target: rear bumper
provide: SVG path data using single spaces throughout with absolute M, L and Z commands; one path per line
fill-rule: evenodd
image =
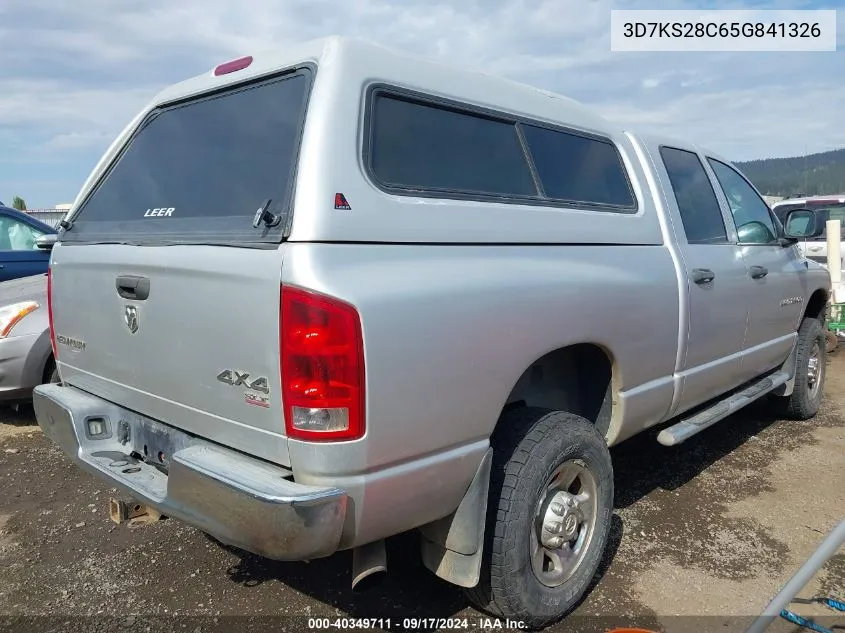
M 270 558 L 280 560 L 305 560 L 329 555 L 337 550 L 346 516 L 347 494 L 338 488 L 307 486 L 293 482 L 291 471 L 216 445 L 122 408 L 70 386 L 40 385 L 34 389 L 33 402 L 38 422 L 45 434 L 85 469 L 144 503 L 154 507 L 164 514 L 181 520 L 210 534 L 222 542 Z M 90 437 L 88 422 L 99 418 L 106 431 L 101 438 Z M 136 457 L 147 454 L 146 460 Z

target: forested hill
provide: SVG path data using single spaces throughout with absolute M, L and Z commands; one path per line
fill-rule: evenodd
M 797 157 L 764 159 L 737 163 L 738 166 L 764 195 L 778 196 L 815 195 L 837 194 L 845 192 L 845 149 Z

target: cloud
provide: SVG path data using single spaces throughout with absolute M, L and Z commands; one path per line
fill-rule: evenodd
M 845 109 L 845 91 L 831 92 L 824 87 L 809 88 L 798 98 L 789 86 L 765 89 L 765 94 L 754 88 L 737 88 L 716 93 L 689 94 L 645 110 L 630 99 L 598 105 L 601 113 L 634 129 L 687 139 L 724 155 L 733 160 L 799 155 L 824 151 L 845 146 L 845 130 L 841 125 L 841 114 Z M 767 107 L 771 103 L 778 107 Z
M 5 57 L 0 72 L 0 144 L 16 149 L 16 181 L 62 183 L 82 178 L 117 132 L 163 86 L 205 71 L 222 61 L 244 54 L 335 33 L 361 37 L 446 62 L 506 76 L 575 98 L 630 127 L 654 130 L 705 142 L 715 150 L 736 159 L 802 152 L 809 148 L 845 143 L 836 121 L 845 97 L 841 79 L 845 58 L 841 53 L 687 54 L 611 53 L 608 16 L 611 8 L 638 8 L 635 0 L 403 0 L 251 0 L 247 5 L 230 0 L 78 0 L 61 4 L 51 0 L 4 0 L 0 5 L 0 35 Z M 654 0 L 651 8 L 697 8 L 715 5 L 709 0 Z M 797 8 L 800 1 L 752 2 L 735 0 L 718 8 L 758 6 Z M 76 194 L 56 183 L 47 195 L 70 199 Z M 11 177 L 8 170 L 0 183 L 0 198 L 10 197 Z M 845 15 L 837 30 L 845 35 Z
M 103 131 L 93 130 L 89 130 L 84 132 L 74 132 L 55 135 L 44 143 L 43 148 L 49 151 L 61 150 L 74 150 L 79 148 L 96 147 L 106 145 L 113 138 Z

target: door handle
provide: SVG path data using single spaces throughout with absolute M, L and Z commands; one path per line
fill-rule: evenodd
M 760 279 L 764 277 L 768 274 L 768 269 L 762 266 L 751 266 L 749 271 L 750 275 L 753 279 Z
M 123 298 L 131 300 L 143 301 L 148 298 L 150 290 L 150 280 L 146 277 L 127 275 L 122 275 L 117 277 L 116 282 L 116 288 L 119 295 Z
M 711 282 L 715 278 L 715 274 L 712 270 L 708 269 L 700 268 L 696 268 L 692 270 L 692 280 L 697 284 L 703 284 Z

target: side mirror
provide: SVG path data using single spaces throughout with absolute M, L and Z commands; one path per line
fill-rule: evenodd
M 787 238 L 798 239 L 811 239 L 819 236 L 824 232 L 825 224 L 819 220 L 818 216 L 815 212 L 805 209 L 796 209 L 788 212 L 784 226 L 784 233 Z
M 43 234 L 36 238 L 35 243 L 37 248 L 43 250 L 51 250 L 55 244 L 57 240 L 57 234 Z

